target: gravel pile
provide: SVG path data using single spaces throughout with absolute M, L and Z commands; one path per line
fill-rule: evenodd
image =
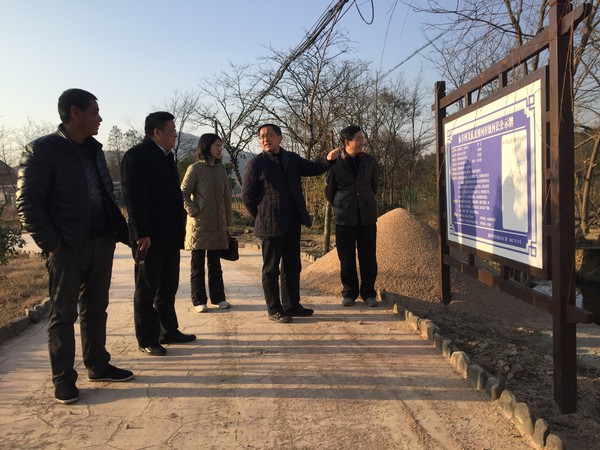
M 542 328 L 547 328 L 550 316 L 523 302 L 500 291 L 492 288 L 452 269 L 452 301 L 450 309 L 439 301 L 439 279 L 438 240 L 436 231 L 404 209 L 397 208 L 379 217 L 377 224 L 377 245 L 378 275 L 375 288 L 402 296 L 402 305 L 424 318 L 452 320 L 452 316 L 460 320 L 487 322 L 490 317 L 494 317 L 497 325 L 507 325 L 514 327 L 537 325 Z M 335 248 L 302 271 L 301 278 L 301 288 L 341 297 L 341 283 L 339 275 L 339 262 Z
M 422 300 L 433 301 L 438 299 L 438 279 L 437 236 L 436 231 L 403 209 L 397 208 L 379 217 L 377 224 L 377 244 L 378 276 L 375 288 L 411 297 L 416 297 Z M 312 264 L 302 272 L 302 287 L 333 295 L 341 295 L 341 284 L 339 274 L 339 262 L 336 250 L 334 249 Z

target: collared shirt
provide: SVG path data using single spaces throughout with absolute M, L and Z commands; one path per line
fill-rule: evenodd
M 173 154 L 173 150 L 172 149 L 168 149 L 168 150 L 164 148 L 155 142 L 158 147 L 162 150 L 166 157 L 167 156 L 170 154 Z

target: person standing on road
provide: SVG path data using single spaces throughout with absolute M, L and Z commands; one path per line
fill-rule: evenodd
M 222 142 L 218 135 L 211 133 L 200 136 L 196 151 L 198 161 L 188 167 L 181 186 L 187 218 L 185 248 L 191 251 L 191 266 L 190 281 L 192 302 L 196 311 L 201 313 L 208 312 L 205 279 L 205 258 L 208 271 L 208 290 L 211 303 L 224 310 L 231 306 L 225 297 L 223 278 L 220 258 L 221 250 L 228 248 L 229 235 L 228 227 L 232 225 L 232 199 L 228 176 L 221 162 L 222 150 Z
M 37 139 L 26 146 L 20 162 L 16 205 L 23 226 L 47 257 L 51 306 L 48 322 L 48 343 L 56 401 L 67 405 L 78 400 L 79 391 L 75 384 L 79 374 L 74 370 L 75 348 L 74 324 L 79 316 L 81 334 L 83 361 L 88 373 L 88 381 L 128 381 L 135 377 L 131 371 L 118 368 L 110 364 L 110 355 L 106 349 L 106 327 L 113 259 L 116 241 L 127 243 L 127 226 L 114 197 L 113 184 L 107 166 L 101 144 L 92 137 L 97 134 L 101 121 L 97 99 L 92 93 L 79 89 L 68 89 L 58 98 L 58 110 L 61 122 L 56 132 Z
M 327 200 L 333 206 L 336 228 L 336 246 L 340 264 L 340 271 L 342 286 L 342 306 L 352 306 L 359 295 L 369 307 L 377 307 L 375 284 L 377 275 L 376 242 L 378 164 L 374 157 L 363 152 L 364 136 L 360 127 L 352 125 L 343 129 L 340 133 L 340 139 L 345 147 L 334 167 L 327 173 L 325 191 Z M 360 287 L 357 272 L 356 255 L 357 249 L 360 269 Z
M 177 134 L 173 115 L 163 111 L 150 113 L 145 120 L 145 137 L 143 141 L 126 152 L 121 163 L 121 173 L 124 201 L 127 208 L 130 240 L 137 263 L 135 267 L 134 316 L 136 336 L 140 350 L 149 355 L 164 356 L 167 350 L 160 344 L 192 342 L 196 339 L 195 335 L 181 333 L 175 309 L 175 296 L 179 285 L 180 251 L 183 247 L 185 232 L 185 213 L 177 168 L 172 150 L 176 142 Z M 145 260 L 140 259 L 145 254 Z
M 326 172 L 339 153 L 340 149 L 334 149 L 323 159 L 315 162 L 305 159 L 294 153 L 286 151 L 281 147 L 282 133 L 279 125 L 265 124 L 259 127 L 259 141 L 263 151 L 252 159 L 245 169 L 242 186 L 242 201 L 255 222 L 254 234 L 262 238 L 262 254 L 263 258 L 262 283 L 269 319 L 281 323 L 288 323 L 292 321 L 292 316 L 309 316 L 313 314 L 314 309 L 304 308 L 300 303 L 300 274 L 301 270 L 300 247 L 301 225 L 312 226 L 312 220 L 308 213 L 300 179 L 304 176 L 317 176 Z M 281 296 L 279 281 L 281 274 Z

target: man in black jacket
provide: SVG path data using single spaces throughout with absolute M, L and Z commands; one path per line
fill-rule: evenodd
M 359 295 L 369 307 L 377 307 L 375 287 L 374 287 L 377 275 L 376 239 L 378 168 L 377 161 L 370 155 L 363 152 L 364 136 L 359 126 L 349 126 L 340 131 L 340 139 L 344 146 L 344 151 L 333 168 L 326 174 L 326 198 L 333 207 L 336 226 L 336 246 L 341 268 L 343 306 L 352 306 Z M 357 249 L 360 269 L 360 287 L 357 273 L 356 254 Z
M 140 350 L 149 355 L 161 356 L 166 354 L 166 349 L 161 344 L 190 342 L 196 339 L 196 335 L 180 333 L 175 307 L 175 297 L 179 284 L 180 250 L 183 246 L 185 234 L 185 213 L 179 177 L 172 149 L 175 145 L 177 134 L 173 115 L 167 112 L 154 112 L 147 116 L 145 122 L 145 137 L 143 142 L 126 151 L 121 164 L 122 186 L 125 204 L 127 208 L 131 243 L 136 260 L 135 271 L 134 315 L 136 335 Z M 145 259 L 141 260 L 142 254 L 146 254 Z
M 301 270 L 300 247 L 301 225 L 311 227 L 312 221 L 307 210 L 300 179 L 304 176 L 315 176 L 324 173 L 339 154 L 339 149 L 332 150 L 325 159 L 315 162 L 307 160 L 294 153 L 288 152 L 281 147 L 282 135 L 280 127 L 272 124 L 264 124 L 259 129 L 259 139 L 263 152 L 252 159 L 245 170 L 242 187 L 242 201 L 255 222 L 254 234 L 262 238 L 262 284 L 268 311 L 268 316 L 271 320 L 282 323 L 292 322 L 291 316 L 311 316 L 314 311 L 300 305 L 300 274 Z M 279 277 L 281 273 L 281 295 L 280 297 Z
M 79 313 L 83 359 L 90 381 L 127 381 L 134 377 L 132 372 L 109 365 L 110 356 L 105 347 L 107 314 L 113 258 L 116 240 L 127 243 L 126 224 L 113 196 L 113 185 L 100 144 L 91 136 L 96 135 L 101 121 L 97 100 L 93 94 L 80 89 L 68 89 L 58 99 L 58 110 L 62 122 L 55 133 L 40 138 L 27 145 L 20 162 L 17 196 L 17 207 L 23 226 L 48 258 L 47 262 L 51 308 L 48 324 L 48 342 L 56 400 L 64 404 L 74 403 L 80 395 L 76 385 L 77 373 L 74 369 L 75 348 L 74 325 Z

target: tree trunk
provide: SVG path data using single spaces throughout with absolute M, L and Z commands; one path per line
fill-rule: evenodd
M 324 223 L 324 247 L 323 254 L 327 254 L 331 248 L 331 242 L 330 235 L 331 237 L 332 214 L 332 208 L 330 203 L 326 202 L 325 210 Z
M 596 137 L 593 149 L 590 157 L 588 166 L 584 180 L 583 185 L 581 212 L 581 220 L 580 225 L 584 237 L 588 233 L 589 223 L 588 225 L 589 207 L 589 200 L 592 177 L 594 168 L 595 168 L 598 151 L 600 144 L 600 131 L 596 136 Z

